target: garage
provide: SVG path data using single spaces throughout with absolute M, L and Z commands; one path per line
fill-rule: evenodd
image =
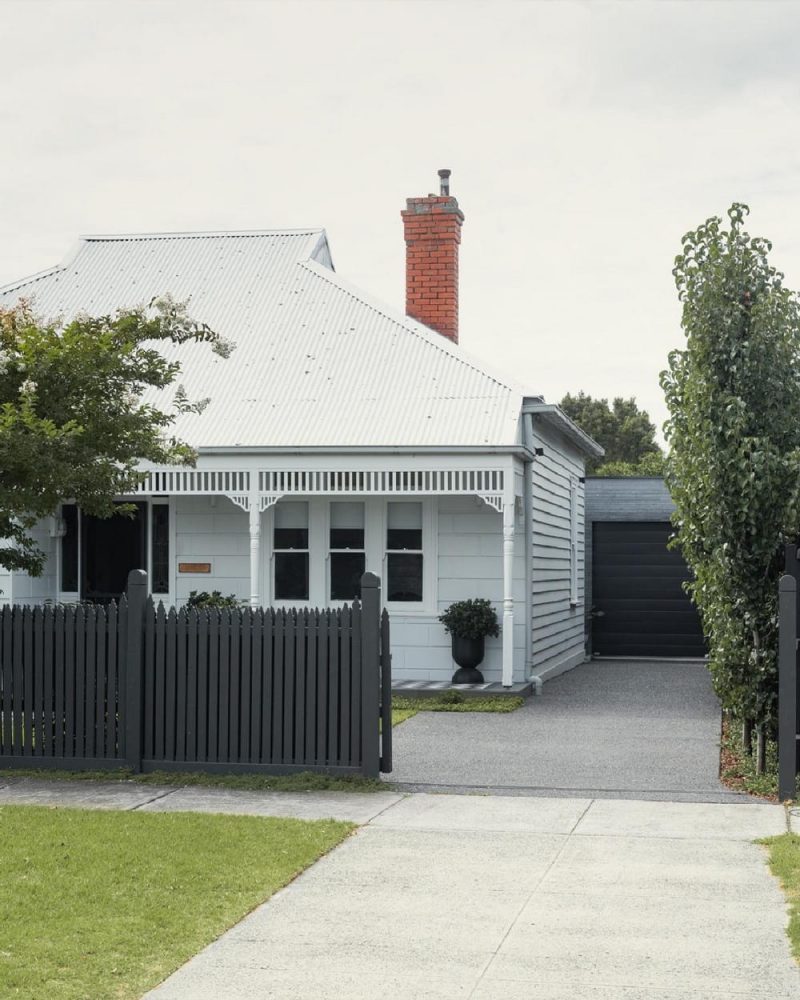
M 669 522 L 595 522 L 593 526 L 593 576 L 592 647 L 594 655 L 636 657 L 703 657 L 705 648 L 698 613 L 681 586 L 689 577 L 689 571 L 680 553 L 667 548 L 671 530 Z
M 698 613 L 681 586 L 690 576 L 681 553 L 668 549 L 674 505 L 662 478 L 653 477 L 609 478 L 586 479 L 586 572 L 587 652 L 594 656 L 652 658 L 697 658 L 705 656 L 706 650 Z

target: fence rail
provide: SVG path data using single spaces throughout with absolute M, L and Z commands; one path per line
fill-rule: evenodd
M 391 662 L 388 615 L 380 610 L 380 584 L 372 573 L 362 577 L 362 599 L 348 608 L 315 610 L 253 609 L 169 609 L 154 606 L 143 571 L 133 571 L 119 606 L 35 608 L 5 606 L 0 614 L 0 762 L 6 766 L 154 770 L 263 771 L 274 773 L 308 770 L 371 775 L 391 770 Z

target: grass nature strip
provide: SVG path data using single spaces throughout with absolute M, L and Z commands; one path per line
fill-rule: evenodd
M 769 863 L 771 871 L 779 880 L 786 895 L 790 914 L 787 932 L 795 959 L 800 963 L 800 835 L 788 833 L 780 836 L 766 839 L 761 841 L 769 850 Z
M 68 770 L 30 769 L 0 770 L 0 779 L 25 779 L 79 781 L 115 781 L 178 787 L 200 786 L 252 791 L 314 792 L 319 791 L 371 792 L 385 790 L 384 784 L 379 780 L 360 776 L 340 777 L 313 772 L 304 772 L 286 775 L 250 774 L 216 774 L 205 772 L 177 772 L 157 771 L 145 773 L 136 773 L 127 769 L 119 769 L 104 771 L 69 771 Z
M 351 823 L 185 813 L 155 814 L 4 805 L 0 810 L 0 856 L 3 862 L 0 902 L 4 928 L 0 948 L 0 996 L 24 1000 L 133 1000 L 155 985 L 343 839 L 354 828 Z

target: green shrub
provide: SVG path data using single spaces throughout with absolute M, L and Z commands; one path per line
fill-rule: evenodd
M 224 597 L 220 591 L 215 590 L 210 593 L 205 591 L 198 592 L 194 590 L 190 592 L 189 597 L 186 603 L 186 607 L 199 609 L 210 608 L 228 609 L 233 608 L 238 608 L 240 604 L 239 599 L 233 594 Z
M 477 639 L 487 636 L 498 636 L 499 628 L 497 615 L 490 601 L 486 599 L 477 598 L 454 602 L 439 617 L 439 621 L 444 625 L 446 632 L 463 638 Z

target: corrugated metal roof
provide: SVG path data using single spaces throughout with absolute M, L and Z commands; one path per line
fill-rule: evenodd
M 179 381 L 192 399 L 211 397 L 203 414 L 182 414 L 173 426 L 176 434 L 197 448 L 234 446 L 265 447 L 483 447 L 515 444 L 523 392 L 510 381 L 496 376 L 436 332 L 377 303 L 342 280 L 332 269 L 324 229 L 307 230 L 82 237 L 75 252 L 60 266 L 0 289 L 0 301 L 7 305 L 24 295 L 41 316 L 70 318 L 80 312 L 101 316 L 169 292 L 177 300 L 189 300 L 189 313 L 237 345 L 229 359 L 219 358 L 206 345 L 194 344 L 166 348 L 168 355 L 181 361 Z M 166 394 L 148 396 L 148 402 L 167 407 L 174 396 L 174 387 Z

